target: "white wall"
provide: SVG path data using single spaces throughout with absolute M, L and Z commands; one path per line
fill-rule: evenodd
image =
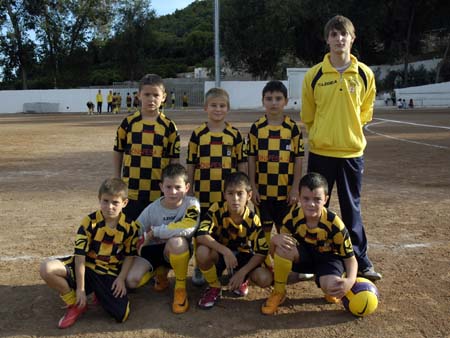
M 221 81 L 221 88 L 227 91 L 230 97 L 230 103 L 231 109 L 263 109 L 262 100 L 262 90 L 268 81 Z M 205 81 L 205 93 L 211 88 L 215 87 L 215 81 Z M 294 101 L 290 99 L 287 108 L 296 108 Z M 282 81 L 284 85 L 288 88 L 289 84 L 288 81 Z
M 23 112 L 23 103 L 29 103 L 38 102 L 55 103 L 59 104 L 59 112 L 83 112 L 87 111 L 86 103 L 90 100 L 96 104 L 96 95 L 98 91 L 98 87 L 97 89 L 64 89 L 42 90 L 16 90 L 0 91 L 0 102 L 3 102 L 0 106 L 0 113 L 14 113 Z M 103 96 L 103 111 L 106 111 L 106 98 L 109 91 L 114 89 L 112 88 L 105 88 L 101 89 Z M 125 97 L 122 92 L 122 104 L 123 106 Z
M 395 89 L 396 95 L 396 99 L 405 99 L 407 104 L 412 97 L 415 107 L 450 107 L 450 82 L 444 82 L 442 83 L 432 84 L 428 85 L 412 87 L 397 89 Z

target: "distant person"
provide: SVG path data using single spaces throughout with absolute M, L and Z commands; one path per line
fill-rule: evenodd
M 392 106 L 395 106 L 396 104 L 396 95 L 395 91 L 392 91 L 391 94 Z
M 99 88 L 97 95 L 96 94 L 97 109 L 97 113 L 99 114 L 103 113 L 102 112 L 103 97 L 101 91 Z
M 182 97 L 182 103 L 183 109 L 188 107 L 189 103 L 188 105 L 188 97 L 186 92 L 185 91 Z
M 140 80 L 138 93 L 141 109 L 127 116 L 121 123 L 117 130 L 114 147 L 114 176 L 123 178 L 128 185 L 129 191 L 129 201 L 125 212 L 135 220 L 149 204 L 161 197 L 160 183 L 162 171 L 169 163 L 178 163 L 180 155 L 180 138 L 175 123 L 170 119 L 160 112 L 159 108 L 166 95 L 165 88 L 162 78 L 155 74 L 147 74 Z
M 101 185 L 98 193 L 99 209 L 83 218 L 77 232 L 73 256 L 47 260 L 40 265 L 40 275 L 49 287 L 59 292 L 61 298 L 67 306 L 65 314 L 58 323 L 58 327 L 63 329 L 73 325 L 80 316 L 87 311 L 87 295 L 93 293 L 102 307 L 119 322 L 127 321 L 130 311 L 130 305 L 127 295 L 125 279 L 136 255 L 136 246 L 138 239 L 138 225 L 122 212 L 127 203 L 127 186 L 120 178 L 106 179 Z
M 127 93 L 126 99 L 127 113 L 130 113 L 131 112 L 132 104 L 132 98 L 130 94 L 131 93 Z
M 88 115 L 93 115 L 94 113 L 94 104 L 93 102 L 89 100 L 87 103 L 88 113 Z
M 386 91 L 383 95 L 385 104 L 387 107 L 391 98 L 389 93 L 387 92 Z
M 398 109 L 402 109 L 403 107 L 403 102 L 401 98 L 399 98 L 397 102 L 397 107 Z
M 176 98 L 175 93 L 174 91 L 171 91 L 171 108 L 174 109 L 175 107 Z
M 407 106 L 406 101 L 404 98 L 402 101 L 402 107 L 403 109 L 407 109 Z
M 409 104 L 408 105 L 410 109 L 413 109 L 414 107 L 414 103 L 412 97 L 409 101 Z
M 107 96 L 107 113 L 112 113 L 113 111 L 113 94 L 111 90 L 110 90 Z
M 133 95 L 133 104 L 134 112 L 138 111 L 140 103 L 139 101 L 138 92 L 134 92 Z
M 372 120 L 374 103 L 376 95 L 375 78 L 371 69 L 351 54 L 351 49 L 356 36 L 354 27 L 350 19 L 337 14 L 326 23 L 324 30 L 324 36 L 329 49 L 322 62 L 312 67 L 305 75 L 302 90 L 302 99 L 301 118 L 305 125 L 309 135 L 309 151 L 308 172 L 316 172 L 321 174 L 327 179 L 329 196 L 336 182 L 339 202 L 342 218 L 350 233 L 359 267 L 358 275 L 371 280 L 378 280 L 382 278 L 381 274 L 376 271 L 367 254 L 368 243 L 362 218 L 360 205 L 362 182 L 364 167 L 364 150 L 367 143 L 363 130 L 363 126 Z M 328 207 L 329 202 L 324 206 Z

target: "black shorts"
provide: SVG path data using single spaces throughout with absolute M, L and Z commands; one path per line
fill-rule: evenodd
M 284 217 L 289 213 L 290 207 L 287 203 L 287 200 L 261 200 L 259 206 L 256 207 L 257 212 L 261 220 L 261 222 L 265 230 L 271 229 L 273 224 L 275 224 L 278 232 L 283 222 Z
M 237 271 L 247 264 L 254 255 L 253 253 L 239 252 L 235 252 L 235 258 L 236 256 L 238 262 L 238 266 L 233 270 Z M 222 254 L 218 253 L 219 257 L 219 261 L 215 264 L 216 266 L 217 276 L 221 277 L 223 273 L 226 269 L 226 265 Z M 229 274 L 231 271 L 231 274 L 234 272 L 229 270 Z M 245 278 L 246 279 L 248 278 L 248 274 Z M 227 285 L 227 282 L 223 283 Z M 231 277 L 231 275 L 230 275 L 227 277 Z
M 124 209 L 123 208 L 123 213 L 132 218 L 132 220 L 136 220 L 144 209 L 152 202 L 145 202 L 137 200 L 133 200 L 129 199 L 128 203 Z
M 159 243 L 161 244 L 156 244 L 144 246 L 141 251 L 141 257 L 147 260 L 151 266 L 150 271 L 155 271 L 158 267 L 163 266 L 172 269 L 173 267 L 171 266 L 169 257 L 165 257 L 164 251 L 166 243 Z M 189 251 L 190 257 L 192 257 L 193 251 L 192 241 L 188 238 L 189 244 Z
M 298 263 L 293 263 L 292 271 L 300 273 L 310 273 L 315 274 L 318 287 L 319 285 L 319 279 L 321 276 L 328 275 L 342 276 L 345 271 L 345 268 L 343 258 L 333 253 L 318 253 L 314 247 L 307 245 L 298 245 L 297 248 L 300 258 Z
M 86 266 L 85 273 L 85 286 L 86 296 L 94 292 L 99 302 L 104 309 L 106 311 L 119 322 L 123 322 L 128 316 L 130 309 L 129 301 L 127 295 L 120 297 L 116 297 L 113 295 L 112 286 L 117 277 L 115 276 L 104 274 L 106 275 L 99 274 Z M 68 257 L 60 258 L 60 260 L 65 266 L 67 274 L 66 277 L 70 287 L 76 290 L 75 259 L 74 255 Z

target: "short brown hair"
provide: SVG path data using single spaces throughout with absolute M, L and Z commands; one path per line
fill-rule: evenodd
M 107 194 L 115 196 L 120 196 L 123 200 L 127 199 L 128 195 L 128 189 L 127 185 L 122 179 L 118 178 L 109 178 L 105 180 L 104 180 L 101 185 L 99 189 L 98 195 L 99 199 L 101 198 L 103 194 Z
M 355 33 L 355 29 L 353 24 L 350 19 L 344 16 L 340 15 L 335 15 L 337 16 L 332 17 L 326 24 L 324 28 L 324 37 L 327 41 L 329 33 L 334 29 L 337 30 L 341 32 L 347 32 L 354 38 L 356 37 Z
M 147 74 L 143 76 L 139 82 L 139 91 L 141 91 L 143 87 L 143 86 L 147 85 L 156 86 L 160 87 L 165 94 L 165 86 L 163 80 L 159 75 L 155 74 Z
M 226 100 L 228 109 L 230 109 L 230 102 L 229 95 L 227 91 L 221 88 L 210 88 L 205 95 L 205 105 L 207 105 L 209 99 L 216 98 L 222 98 Z

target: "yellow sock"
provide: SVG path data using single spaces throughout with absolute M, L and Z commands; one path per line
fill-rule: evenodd
M 220 288 L 221 286 L 220 282 L 219 282 L 215 265 L 214 264 L 211 268 L 205 271 L 206 270 L 201 270 L 205 279 L 208 283 L 210 287 Z
M 180 288 L 186 288 L 186 280 L 188 268 L 189 258 L 189 252 L 187 251 L 179 255 L 171 254 L 169 256 L 169 260 L 172 267 L 174 271 L 176 281 L 175 282 L 175 289 Z
M 274 256 L 274 290 L 278 292 L 284 293 L 286 288 L 286 284 L 288 279 L 289 274 L 292 269 L 292 261 L 291 261 L 276 254 Z
M 154 277 L 156 273 L 153 271 L 147 271 L 142 277 L 137 286 L 137 288 L 141 287 L 148 283 L 150 279 Z
M 59 296 L 61 297 L 61 298 L 68 306 L 73 305 L 76 303 L 76 294 L 75 290 L 71 289 L 72 290 L 67 293 Z

